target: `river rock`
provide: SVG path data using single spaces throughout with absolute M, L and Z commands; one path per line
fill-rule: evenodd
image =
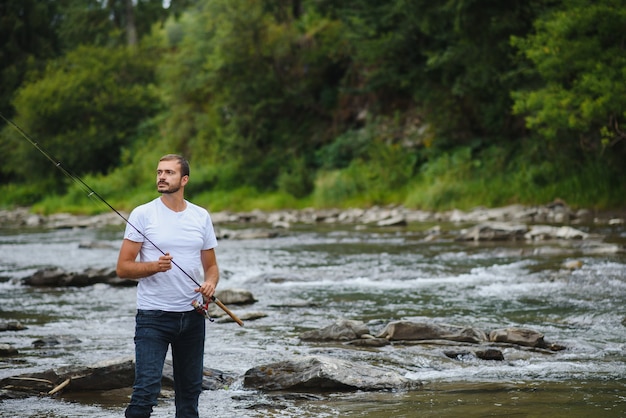
M 92 269 L 87 269 L 82 272 L 69 272 L 59 267 L 49 267 L 37 271 L 32 275 L 22 279 L 22 283 L 26 285 L 41 287 L 51 287 L 68 286 L 81 287 L 88 286 L 100 283 L 106 283 L 117 278 L 116 272 L 114 268 Z
M 49 336 L 42 338 L 38 339 L 32 342 L 33 347 L 38 348 L 47 347 L 51 347 L 60 345 L 64 346 L 80 344 L 81 340 L 75 338 L 70 336 Z
M 500 350 L 492 348 L 488 348 L 483 350 L 477 350 L 473 352 L 466 350 L 448 350 L 444 351 L 444 355 L 452 359 L 462 361 L 472 360 L 476 358 L 484 360 L 496 361 L 500 361 L 504 360 L 504 355 Z
M 0 356 L 3 357 L 7 357 L 14 356 L 18 354 L 18 350 L 9 344 L 2 344 L 4 343 L 0 344 Z
M 21 322 L 14 320 L 12 321 L 0 321 L 0 332 L 3 331 L 20 331 L 25 329 L 28 327 L 24 326 Z
M 66 390 L 79 392 L 83 391 L 104 390 L 108 390 L 128 387 L 132 387 L 134 380 L 134 361 L 131 357 L 126 359 L 117 359 L 107 360 L 88 367 L 79 367 L 73 366 L 59 369 L 57 372 L 61 381 L 70 378 L 70 383 Z
M 491 348 L 488 349 L 475 351 L 476 356 L 481 359 L 484 360 L 488 360 L 503 361 L 504 357 L 503 353 L 499 350 Z
M 352 346 L 362 347 L 375 348 L 382 347 L 391 344 L 390 341 L 385 338 L 377 338 L 370 336 L 372 338 L 366 338 L 364 334 L 361 338 L 345 342 L 344 344 Z
M 322 329 L 307 331 L 300 335 L 300 339 L 304 341 L 327 341 L 331 340 L 340 341 L 346 341 L 360 339 L 362 335 L 369 334 L 369 330 L 363 322 L 351 320 L 341 320 Z
M 570 260 L 563 262 L 561 265 L 562 268 L 568 270 L 574 270 L 579 269 L 583 266 L 583 262 L 580 260 Z
M 215 294 L 216 298 L 222 302 L 227 305 L 231 304 L 238 305 L 254 304 L 256 300 L 250 291 L 244 289 L 236 288 L 227 288 L 229 289 L 217 290 Z
M 505 222 L 489 222 L 479 224 L 463 232 L 457 240 L 470 241 L 509 241 L 520 240 L 524 238 L 524 234 L 528 231 L 528 227 L 523 224 L 513 224 Z
M 485 332 L 473 328 L 448 325 L 441 325 L 430 323 L 403 321 L 390 322 L 376 337 L 392 340 L 446 340 L 459 342 L 478 343 L 489 341 Z
M 443 352 L 445 356 L 451 359 L 458 360 L 462 361 L 472 359 L 475 357 L 473 353 L 469 351 L 465 350 L 445 350 Z
M 104 391 L 132 387 L 134 380 L 135 363 L 133 358 L 109 359 L 91 366 L 69 366 L 56 369 L 50 369 L 42 372 L 22 374 L 5 378 L 0 380 L 0 400 L 28 395 L 53 394 L 60 391 L 71 392 Z M 235 376 L 218 370 L 205 368 L 203 372 L 203 390 L 225 389 L 235 381 Z M 171 362 L 167 360 L 164 366 L 162 383 L 164 387 L 172 387 L 173 378 Z
M 491 331 L 489 335 L 489 340 L 492 342 L 502 342 L 524 346 L 542 348 L 547 347 L 543 334 L 534 330 L 514 327 L 499 329 Z
M 407 221 L 404 215 L 397 215 L 379 221 L 375 224 L 378 226 L 384 227 L 397 226 L 405 226 L 407 225 Z
M 20 392 L 34 395 L 45 394 L 53 394 L 60 390 L 69 391 L 107 390 L 132 386 L 134 379 L 134 360 L 108 362 L 91 367 L 78 367 L 74 366 L 62 368 L 55 370 L 51 369 L 41 372 L 24 374 L 5 378 L 0 381 L 0 389 L 6 392 Z M 12 397 L 12 395 L 4 393 L 8 397 Z
M 48 370 L 40 373 L 32 373 L 4 378 L 0 380 L 0 388 L 2 391 L 2 399 L 17 397 L 11 393 L 14 392 L 23 392 L 37 395 L 43 393 L 49 392 L 64 381 L 57 373 L 52 370 Z
M 321 304 L 312 301 L 299 299 L 294 299 L 292 300 L 281 300 L 274 303 L 270 303 L 269 306 L 273 308 L 285 309 L 290 308 L 302 308 L 317 307 Z
M 530 229 L 524 236 L 525 239 L 535 241 L 539 240 L 560 239 L 586 239 L 589 235 L 589 234 L 568 226 L 563 226 L 559 227 L 546 225 L 533 225 Z
M 46 226 L 56 229 L 64 229 L 87 228 L 102 227 L 108 225 L 119 225 L 125 223 L 125 221 L 122 216 L 128 220 L 128 214 L 109 212 L 90 216 L 80 215 L 74 215 L 66 213 L 58 213 L 50 215 L 45 222 Z
M 221 239 L 244 240 L 251 240 L 262 239 L 275 238 L 279 236 L 278 231 L 270 229 L 250 229 L 232 230 L 220 229 L 218 237 Z
M 370 365 L 361 365 L 338 359 L 322 356 L 308 356 L 301 358 L 296 358 L 256 367 L 248 370 L 244 376 L 244 387 L 252 389 L 271 391 L 283 390 L 304 391 L 346 391 L 409 390 L 416 389 L 422 385 L 418 382 L 408 379 L 393 371 Z
M 203 370 L 203 381 L 202 386 L 203 390 L 215 390 L 228 389 L 235 381 L 237 377 L 236 375 L 228 373 L 215 369 L 205 367 Z M 174 388 L 173 365 L 171 360 L 167 359 L 165 362 L 163 370 L 163 377 L 162 384 L 167 387 Z

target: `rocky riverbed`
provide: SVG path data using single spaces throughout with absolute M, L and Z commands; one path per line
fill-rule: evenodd
M 218 235 L 224 276 L 217 296 L 246 324 L 241 328 L 212 303 L 213 338 L 207 342 L 208 366 L 205 371 L 205 411 L 214 409 L 213 396 L 223 399 L 222 412 L 228 415 L 244 405 L 262 409 L 284 403 L 302 417 L 301 403 L 313 402 L 312 411 L 332 403 L 338 393 L 407 392 L 406 399 L 422 399 L 420 393 L 436 379 L 452 381 L 454 400 L 464 382 L 498 382 L 505 388 L 518 381 L 521 391 L 532 377 L 551 382 L 569 382 L 585 370 L 580 382 L 594 380 L 596 375 L 620 375 L 620 341 L 624 319 L 618 315 L 623 302 L 624 215 L 573 209 L 560 202 L 538 207 L 511 206 L 436 213 L 397 207 L 337 210 L 218 212 L 212 214 Z M 68 399 L 117 399 L 115 408 L 122 410 L 132 377 L 132 319 L 135 282 L 117 279 L 113 267 L 124 222 L 118 215 L 77 216 L 62 214 L 39 216 L 25 208 L 0 212 L 0 226 L 4 231 L 3 249 L 10 255 L 4 265 L 0 346 L 2 361 L 1 396 L 6 403 L 23 408 L 54 396 L 55 403 Z M 81 409 L 86 416 L 105 416 L 104 410 Z M 393 394 L 371 396 L 393 402 Z M 621 410 L 609 401 L 602 404 L 615 412 Z M 593 389 L 605 393 L 601 379 Z M 164 389 L 172 383 L 164 371 Z M 46 414 L 45 400 L 37 411 Z M 258 396 L 271 401 L 264 407 Z M 120 389 L 125 396 L 111 394 Z
M 488 332 L 470 327 L 438 324 L 431 322 L 397 321 L 389 323 L 375 335 L 364 322 L 351 320 L 342 320 L 323 328 L 302 333 L 299 338 L 306 342 L 335 346 L 372 348 L 392 345 L 399 350 L 404 346 L 417 343 L 434 347 L 447 347 L 444 353 L 447 357 L 461 361 L 474 357 L 485 360 L 501 361 L 505 359 L 502 347 L 532 350 L 548 354 L 567 349 L 561 345 L 545 341 L 543 333 L 530 329 L 510 328 L 495 329 Z M 265 391 L 306 391 L 323 392 L 417 390 L 423 383 L 402 376 L 396 372 L 376 365 L 357 363 L 322 355 L 298 356 L 268 364 L 262 364 L 247 370 L 243 376 L 236 376 L 217 369 L 205 369 L 203 388 L 208 391 L 227 388 L 237 380 L 242 380 L 244 388 Z M 67 367 L 11 376 L 0 380 L 0 400 L 43 395 L 53 396 L 65 392 L 106 391 L 131 387 L 134 377 L 134 363 L 132 359 L 112 359 L 92 365 Z M 230 290 L 231 300 L 218 295 L 228 303 L 234 300 L 249 300 L 249 294 Z M 163 383 L 165 387 L 172 387 L 171 363 L 164 368 Z M 40 347 L 64 344 L 59 339 L 50 338 L 32 343 Z M 23 330 L 23 326 L 14 323 L 0 324 L 0 329 Z M 10 350 L 0 344 L 0 354 L 4 357 L 18 354 L 16 350 Z

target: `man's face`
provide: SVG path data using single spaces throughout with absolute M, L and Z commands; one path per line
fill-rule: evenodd
M 157 168 L 157 192 L 165 194 L 177 193 L 186 182 L 188 178 L 187 176 L 181 178 L 180 164 L 176 161 L 160 161 Z

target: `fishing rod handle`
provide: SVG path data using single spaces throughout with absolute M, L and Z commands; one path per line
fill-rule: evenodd
M 219 300 L 214 296 L 210 299 L 215 303 L 225 312 L 238 324 L 242 327 L 244 325 L 242 320 L 240 319 L 229 309 Z

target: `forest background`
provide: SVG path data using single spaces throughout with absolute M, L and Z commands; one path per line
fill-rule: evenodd
M 607 209 L 626 208 L 626 3 L 622 0 L 278 0 L 3 0 L 0 4 L 0 113 L 23 129 L 26 134 L 117 209 L 128 210 L 155 197 L 155 167 L 161 154 L 180 152 L 191 161 L 191 179 L 186 189 L 187 198 L 214 211 L 319 207 L 361 207 L 392 204 L 431 210 L 512 204 L 543 204 L 560 198 L 573 207 Z M 92 203 L 81 186 L 56 169 L 11 123 L 2 122 L 0 134 L 0 207 L 29 206 L 40 212 L 92 213 L 106 209 Z

